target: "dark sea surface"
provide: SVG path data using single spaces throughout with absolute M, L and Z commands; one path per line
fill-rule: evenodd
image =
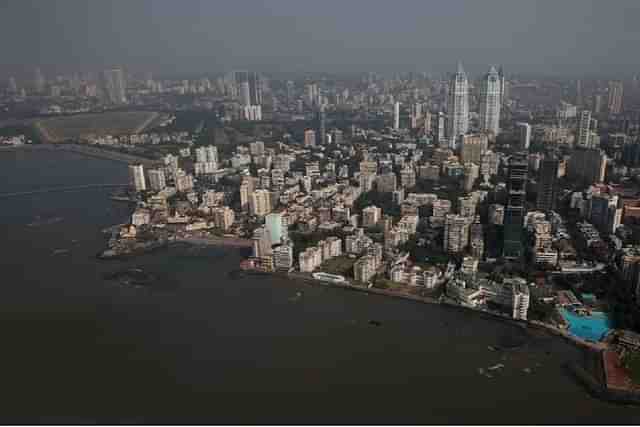
M 640 408 L 605 403 L 590 397 L 562 366 L 580 356 L 576 349 L 560 340 L 541 333 L 533 333 L 465 311 L 340 290 L 316 287 L 267 276 L 235 276 L 241 254 L 232 249 L 178 246 L 124 261 L 98 261 L 95 256 L 107 242 L 100 229 L 126 220 L 131 207 L 109 200 L 110 190 L 93 190 L 0 198 L 0 357 L 2 394 L 0 401 L 0 422 L 207 423 L 555 423 L 640 423 Z M 126 165 L 68 153 L 0 152 L 0 194 L 65 185 L 124 182 L 127 178 Z M 152 285 L 137 286 L 105 279 L 105 274 L 138 267 L 158 278 Z M 478 371 L 500 363 L 506 367 L 491 372 L 491 379 Z M 63 218 L 37 226 L 27 226 L 37 218 Z M 488 346 L 510 347 L 503 351 L 489 351 Z M 380 321 L 380 327 L 369 324 L 370 320 Z

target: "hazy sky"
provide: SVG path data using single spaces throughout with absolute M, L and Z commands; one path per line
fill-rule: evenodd
M 438 1 L 416 0 L 187 0 L 0 0 L 0 68 L 32 70 L 34 66 L 50 69 L 98 68 L 119 65 L 138 70 L 148 69 L 157 72 L 210 72 L 249 67 L 264 71 L 437 71 L 454 70 L 456 62 L 461 59 L 468 70 L 482 72 L 492 63 L 503 63 L 509 72 L 531 71 L 558 74 L 628 73 L 640 71 L 640 0 L 544 0 L 454 0 Z

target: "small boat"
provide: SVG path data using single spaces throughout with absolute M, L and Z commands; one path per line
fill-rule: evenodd
M 504 365 L 500 363 L 499 363 L 495 365 L 487 368 L 487 369 L 492 371 L 504 368 Z
M 303 295 L 303 293 L 301 292 L 297 292 L 295 295 L 295 296 L 289 298 L 289 301 L 292 302 L 296 302 L 300 300 Z
M 57 249 L 53 251 L 53 255 L 56 255 L 68 253 L 70 251 L 67 249 Z

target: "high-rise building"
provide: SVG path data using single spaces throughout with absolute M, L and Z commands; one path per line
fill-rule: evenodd
M 481 84 L 480 109 L 480 130 L 493 135 L 493 137 L 497 136 L 499 132 L 499 126 L 501 106 L 500 97 L 501 99 L 501 85 L 500 78 L 496 69 L 492 66 L 489 71 L 484 77 Z
M 135 191 L 146 191 L 146 183 L 145 179 L 144 168 L 142 164 L 135 164 L 129 166 L 129 172 L 130 182 Z
M 254 231 L 252 239 L 253 243 L 253 256 L 257 258 L 267 257 L 272 255 L 272 245 L 270 239 L 269 234 L 264 226 L 256 229 Z
M 582 84 L 580 79 L 579 78 L 576 82 L 575 95 L 575 105 L 579 107 L 582 105 Z
M 475 134 L 471 135 L 463 135 L 460 150 L 460 159 L 461 163 L 473 163 L 479 166 L 481 164 L 482 156 L 487 149 L 488 143 L 487 134 Z
M 294 104 L 293 103 L 295 98 L 295 83 L 290 80 L 286 82 L 286 96 L 287 106 L 290 106 L 289 107 Z
M 595 94 L 593 97 L 593 114 L 597 115 L 598 114 L 602 111 L 602 107 L 603 97 L 601 94 Z
M 473 222 L 470 227 L 470 247 L 471 255 L 478 260 L 482 260 L 484 255 L 484 239 L 483 226 L 480 221 L 480 217 L 478 215 Z
M 516 124 L 519 131 L 519 144 L 521 150 L 528 150 L 530 145 L 531 131 L 531 127 L 528 123 L 522 122 Z
M 568 177 L 573 180 L 578 181 L 587 185 L 603 182 L 605 177 L 607 158 L 603 151 L 599 149 L 583 148 L 577 148 L 572 153 L 568 165 Z
M 39 67 L 35 69 L 34 78 L 34 89 L 36 93 L 40 94 L 44 92 L 46 82 L 44 77 Z
M 399 130 L 400 126 L 400 105 L 399 101 L 394 103 L 393 118 L 393 126 L 394 130 Z
M 262 88 L 262 80 L 260 75 L 256 72 L 248 72 L 249 92 L 250 99 L 251 105 L 262 105 L 263 101 Z
M 276 270 L 281 271 L 287 272 L 291 271 L 293 264 L 293 248 L 291 245 L 283 244 L 273 249 L 274 266 Z
M 466 163 L 464 166 L 464 179 L 463 188 L 465 192 L 470 192 L 473 188 L 475 182 L 479 176 L 479 171 L 480 169 L 478 165 L 473 163 Z
M 488 214 L 489 223 L 493 225 L 503 225 L 504 221 L 504 206 L 500 204 L 493 204 L 489 206 L 489 216 Z
M 380 221 L 382 214 L 382 209 L 372 205 L 367 207 L 362 210 L 362 223 L 363 227 L 371 227 L 376 225 Z
M 213 207 L 211 210 L 213 221 L 215 227 L 226 231 L 231 227 L 235 219 L 235 214 L 233 210 L 227 206 L 219 206 L 217 207 Z
M 375 258 L 370 255 L 366 255 L 357 260 L 354 264 L 354 279 L 359 282 L 365 283 L 369 281 L 376 273 L 376 265 Z
M 623 102 L 623 85 L 622 81 L 609 81 L 608 105 L 608 109 L 610 114 L 619 114 L 622 112 Z
M 520 153 L 511 157 L 509 161 L 507 186 L 508 194 L 507 205 L 505 209 L 504 222 L 504 242 L 503 253 L 505 258 L 512 259 L 518 259 L 522 257 L 524 253 L 523 240 L 523 232 L 524 220 L 526 213 L 525 203 L 527 176 L 528 172 L 528 163 L 526 155 Z
M 318 120 L 319 124 L 318 128 L 320 140 L 320 145 L 323 145 L 327 143 L 326 126 L 326 117 L 325 106 L 324 104 L 320 104 L 318 112 Z
M 443 242 L 444 250 L 449 253 L 458 253 L 462 252 L 467 248 L 469 241 L 469 231 L 471 218 L 459 215 L 447 214 L 445 218 L 444 238 Z
M 250 91 L 249 82 L 247 81 L 241 81 L 239 84 L 239 88 L 240 104 L 245 107 L 249 107 L 251 105 L 250 96 Z
M 267 190 L 263 189 L 259 189 L 250 194 L 249 200 L 250 214 L 258 216 L 264 216 L 272 211 L 271 198 L 271 193 Z
M 308 129 L 304 131 L 304 146 L 307 147 L 314 147 L 316 144 L 316 136 L 315 131 L 311 129 Z
M 416 183 L 416 177 L 415 170 L 411 167 L 405 167 L 400 171 L 401 183 L 402 187 L 408 189 L 415 187 Z
M 469 123 L 468 88 L 468 80 L 461 63 L 458 63 L 458 68 L 456 73 L 450 81 L 449 86 L 448 111 L 447 136 L 451 148 L 455 148 L 457 138 L 468 131 Z
M 500 85 L 500 102 L 503 107 L 508 101 L 507 84 L 503 68 L 503 66 L 500 66 L 498 70 L 498 74 Z
M 376 174 L 378 170 L 378 166 L 376 161 L 363 160 L 363 161 L 359 163 L 359 169 L 361 173 L 371 174 L 375 175 Z
M 359 186 L 362 192 L 367 192 L 372 190 L 374 182 L 376 181 L 376 174 L 362 173 L 362 171 L 359 175 Z
M 552 211 L 555 209 L 556 189 L 556 183 L 558 178 L 559 160 L 553 157 L 544 157 L 546 158 L 542 161 L 539 182 L 536 208 L 542 212 Z
M 179 169 L 174 173 L 175 179 L 175 186 L 177 191 L 182 193 L 192 191 L 194 184 L 193 176 L 191 174 L 187 174 L 184 170 Z
M 434 136 L 438 147 L 443 148 L 448 148 L 448 142 L 446 138 L 446 117 L 443 112 L 439 112 L 436 119 L 436 123 L 434 129 Z
M 12 94 L 16 94 L 18 91 L 18 87 L 16 81 L 14 77 L 10 77 L 8 81 L 7 89 L 8 93 Z
M 310 177 L 315 178 L 319 177 L 321 175 L 320 170 L 319 162 L 306 162 L 305 165 L 305 174 Z
M 110 103 L 115 104 L 123 104 L 127 102 L 126 97 L 126 86 L 122 69 L 111 69 L 103 71 L 105 93 Z
M 283 243 L 287 240 L 288 234 L 287 226 L 283 220 L 284 215 L 280 212 L 273 212 L 266 215 L 265 220 L 265 227 L 269 234 L 272 244 L 276 244 Z
M 591 130 L 591 112 L 588 110 L 582 110 L 579 117 L 578 127 L 577 134 L 577 146 L 584 148 L 591 148 L 590 142 Z
M 262 107 L 259 105 L 247 105 L 240 108 L 241 119 L 249 121 L 262 121 Z
M 205 150 L 207 162 L 211 162 L 216 164 L 217 166 L 218 162 L 218 150 L 216 146 L 210 145 L 205 147 Z
M 499 161 L 498 154 L 490 150 L 488 150 L 482 155 L 480 167 L 480 174 L 488 181 L 491 176 L 497 175 L 498 171 L 498 167 Z
M 376 187 L 378 192 L 385 193 L 391 193 L 396 191 L 397 185 L 397 179 L 395 173 L 391 172 L 377 176 L 376 181 Z
M 305 85 L 305 93 L 306 101 L 309 106 L 315 106 L 319 104 L 319 98 L 320 94 L 318 86 L 316 83 L 310 83 Z
M 162 191 L 166 187 L 166 183 L 165 174 L 163 169 L 152 169 L 148 171 L 149 183 L 151 190 L 156 191 Z
M 246 106 L 258 106 L 262 104 L 262 83 L 260 75 L 258 73 L 250 71 L 233 71 L 233 77 L 241 105 Z
M 476 210 L 477 206 L 477 201 L 474 197 L 470 196 L 464 197 L 458 197 L 458 215 L 466 217 L 475 217 Z
M 260 156 L 264 154 L 265 147 L 264 146 L 264 142 L 262 141 L 256 141 L 249 144 L 249 147 L 251 155 L 256 156 Z

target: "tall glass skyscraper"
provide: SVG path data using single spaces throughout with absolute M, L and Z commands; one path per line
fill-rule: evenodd
M 469 123 L 468 85 L 468 80 L 461 63 L 458 63 L 458 68 L 456 73 L 452 78 L 449 85 L 447 136 L 451 148 L 455 148 L 456 142 L 459 136 L 463 135 L 468 131 Z
M 554 210 L 555 206 L 556 190 L 559 165 L 559 160 L 553 156 L 549 156 L 544 159 L 542 163 L 540 174 L 536 207 L 537 209 L 545 212 Z
M 504 241 L 503 254 L 506 259 L 519 259 L 524 255 L 523 236 L 524 219 L 526 214 L 526 188 L 528 169 L 527 153 L 516 153 L 509 159 L 507 188 L 508 190 L 508 198 L 504 216 Z
M 494 66 L 492 66 L 487 74 L 483 78 L 481 86 L 480 109 L 480 130 L 484 132 L 490 133 L 496 136 L 499 132 L 499 125 L 501 106 L 501 83 L 499 75 Z

